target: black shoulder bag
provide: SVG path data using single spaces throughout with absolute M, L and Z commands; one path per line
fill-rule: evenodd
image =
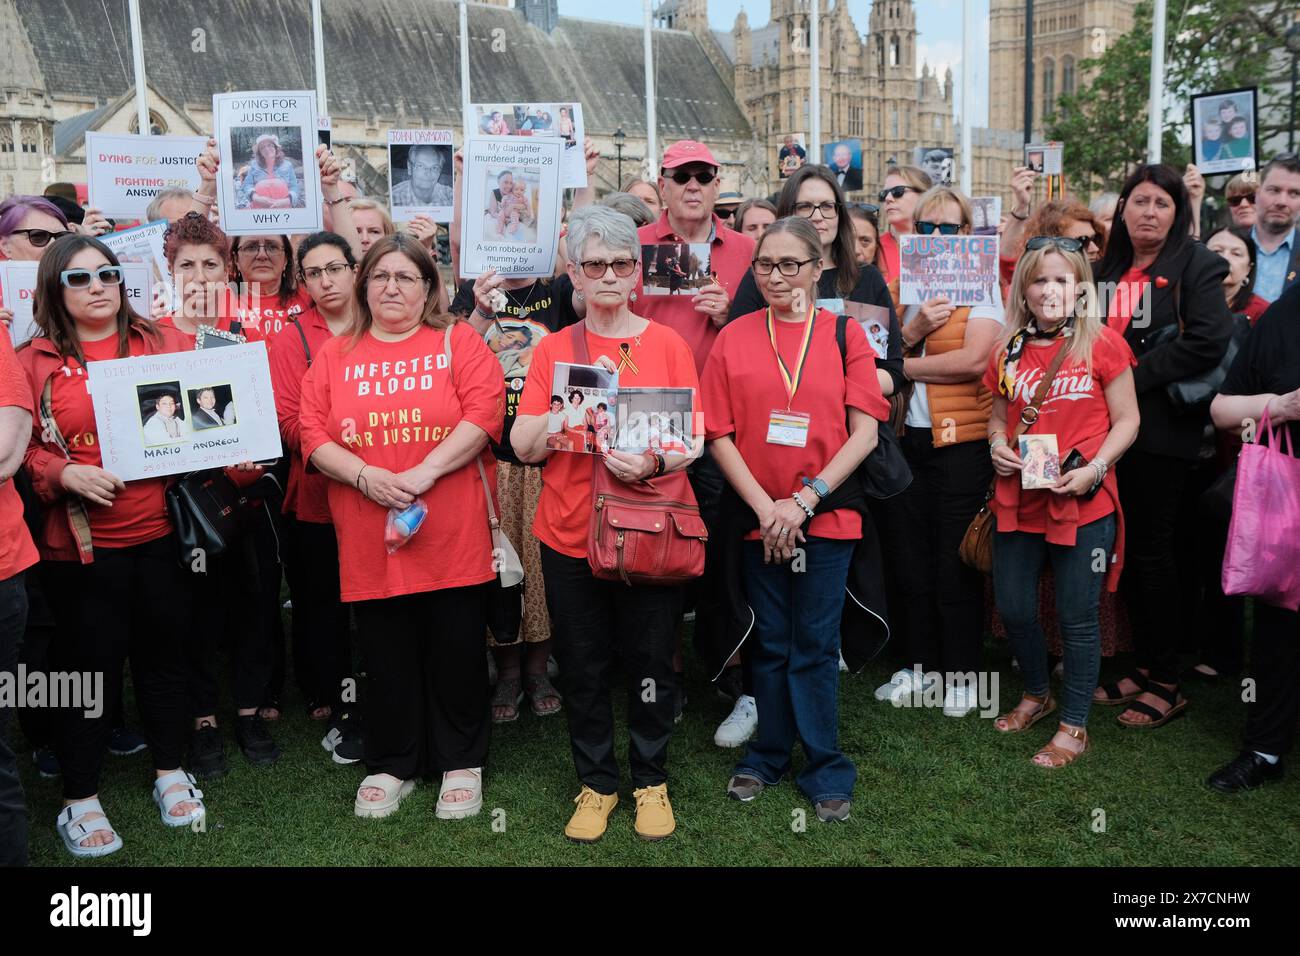
M 912 473 L 903 453 L 894 429 L 886 422 L 878 423 L 878 444 L 859 467 L 858 471 L 866 494 L 877 499 L 887 499 L 904 491 L 912 482 Z M 847 358 L 846 324 L 853 319 L 841 314 L 837 317 L 836 338 L 845 371 Z

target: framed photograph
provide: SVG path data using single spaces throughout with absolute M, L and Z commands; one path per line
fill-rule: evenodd
M 526 102 L 498 104 L 484 103 L 468 105 L 464 119 L 465 137 L 534 137 L 557 138 L 563 146 L 560 162 L 561 188 L 581 188 L 587 185 L 586 161 L 583 147 L 585 135 L 581 104 L 576 102 Z
M 1024 148 L 1024 165 L 1040 175 L 1058 176 L 1063 174 L 1063 142 L 1046 142 L 1026 144 Z
M 936 147 L 918 147 L 914 149 L 914 164 L 920 168 L 926 171 L 935 185 L 952 185 L 955 177 L 955 167 L 954 150 L 949 147 Z
M 408 222 L 421 214 L 436 222 L 451 222 L 453 210 L 452 130 L 427 129 L 389 130 L 388 137 L 390 211 L 394 222 Z
M 780 179 L 785 179 L 804 165 L 807 159 L 806 142 L 803 133 L 787 133 L 782 139 L 782 143 L 777 152 L 777 161 L 778 175 Z
M 846 192 L 859 190 L 863 188 L 861 139 L 849 139 L 822 145 L 823 163 L 830 168 L 841 188 Z
M 713 282 L 710 262 L 711 246 L 707 243 L 662 243 L 642 245 L 642 288 L 645 295 L 693 295 L 701 288 Z
M 1023 489 L 1048 489 L 1056 485 L 1060 478 L 1060 461 L 1056 434 L 1022 434 L 1018 440 L 1018 450 L 1023 466 L 1021 473 L 1021 484 Z
M 618 389 L 616 400 L 618 426 L 613 444 L 615 450 L 639 454 L 647 451 L 692 456 L 696 454 L 696 435 L 703 433 L 703 422 L 697 429 L 694 414 L 694 390 L 689 388 L 653 388 L 631 387 Z
M 1002 214 L 1002 197 L 994 196 L 992 197 L 974 197 L 969 200 L 972 208 L 973 225 L 972 232 L 976 235 L 996 235 Z
M 200 324 L 197 330 L 195 350 L 199 350 L 243 344 L 247 341 L 245 336 L 241 334 L 217 329 L 211 326 Z
M 1259 152 L 1258 139 L 1257 88 L 1249 87 L 1195 94 L 1190 98 L 1194 162 L 1203 175 L 1234 173 L 1257 168 Z
M 616 430 L 617 374 L 601 366 L 556 363 L 552 383 L 552 395 L 547 417 L 546 446 L 553 450 L 592 454 L 609 452 Z

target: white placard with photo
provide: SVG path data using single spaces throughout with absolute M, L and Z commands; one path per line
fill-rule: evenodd
M 9 331 L 12 344 L 16 347 L 32 338 L 36 331 L 33 316 L 37 272 L 39 264 L 33 261 L 0 260 L 0 306 L 11 311 L 13 315 Z
M 562 190 L 558 174 L 562 148 L 559 138 L 500 138 L 466 140 L 462 200 L 460 278 L 475 278 L 490 269 L 509 277 L 549 277 L 553 274 L 559 233 Z
M 1256 89 L 1252 87 L 1202 93 L 1191 97 L 1192 113 L 1193 161 L 1204 175 L 1229 174 L 1257 168 L 1257 143 L 1258 125 Z
M 264 341 L 216 349 L 162 354 L 88 363 L 87 370 L 104 468 L 126 481 L 170 475 L 252 461 L 278 459 L 282 449 Z
M 151 284 L 161 283 L 169 299 L 174 302 L 174 292 L 164 250 L 164 239 L 169 223 L 165 221 L 158 221 L 131 229 L 107 234 L 99 239 L 114 252 L 122 263 L 143 263 L 149 267 Z M 148 317 L 150 311 L 147 307 L 141 314 Z
M 100 210 L 104 216 L 144 220 L 149 203 L 165 188 L 183 188 L 194 192 L 201 184 L 196 162 L 206 147 L 207 136 L 149 136 L 87 132 L 85 138 L 88 207 Z
M 388 131 L 388 153 L 390 211 L 393 222 L 409 222 L 417 216 L 423 215 L 435 222 L 450 223 L 453 214 L 452 131 L 443 129 L 405 129 Z
M 214 129 L 220 155 L 220 173 L 218 177 L 218 205 L 222 229 L 229 235 L 270 235 L 310 233 L 322 230 L 322 213 L 319 171 L 314 153 L 319 137 L 314 91 L 262 91 L 218 94 L 213 96 Z
M 1058 141 L 1034 143 L 1024 145 L 1024 165 L 1038 174 L 1049 176 L 1059 176 L 1063 174 L 1063 143 Z
M 585 135 L 581 104 L 574 102 L 527 102 L 503 104 L 469 104 L 464 119 L 465 139 L 485 137 L 555 137 L 563 143 L 560 165 L 562 188 L 582 188 L 588 184 L 584 147 Z

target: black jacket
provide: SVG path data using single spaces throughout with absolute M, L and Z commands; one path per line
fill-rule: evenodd
M 1188 460 L 1197 458 L 1209 411 L 1181 412 L 1169 401 L 1165 386 L 1211 369 L 1222 360 L 1232 335 L 1233 323 L 1221 284 L 1228 271 L 1228 262 L 1198 242 L 1192 242 L 1175 252 L 1166 245 L 1149 270 L 1152 313 L 1148 316 L 1138 307 L 1124 335 L 1138 360 L 1135 379 L 1141 422 L 1134 449 Z M 1124 273 L 1097 275 L 1101 314 L 1107 316 L 1114 286 Z M 1181 317 L 1182 334 L 1172 341 L 1148 349 L 1146 339 L 1161 328 L 1178 323 Z

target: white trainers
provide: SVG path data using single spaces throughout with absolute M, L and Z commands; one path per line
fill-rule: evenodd
M 934 677 L 927 678 L 922 672 L 911 669 L 901 669 L 893 674 L 888 682 L 877 688 L 873 693 L 876 700 L 896 703 L 904 698 L 922 692 L 934 683 Z
M 738 748 L 753 736 L 757 729 L 758 717 L 755 698 L 748 695 L 741 695 L 737 700 L 730 715 L 723 721 L 716 731 L 714 739 L 716 745 L 723 748 Z
M 947 687 L 944 698 L 943 712 L 946 716 L 955 717 L 963 717 L 978 708 L 978 688 L 969 684 L 955 684 Z

